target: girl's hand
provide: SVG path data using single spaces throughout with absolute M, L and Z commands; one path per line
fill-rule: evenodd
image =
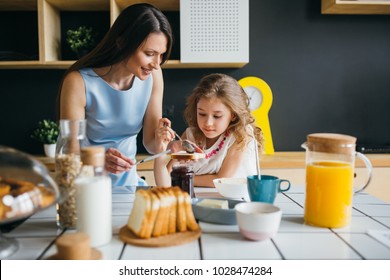
M 109 172 L 113 173 L 114 174 L 118 174 L 128 171 L 135 166 L 135 161 L 127 157 L 117 150 L 117 149 L 113 148 L 109 148 L 106 152 L 105 157 L 105 169 Z

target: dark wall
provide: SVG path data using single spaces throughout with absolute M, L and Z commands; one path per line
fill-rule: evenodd
M 275 151 L 288 151 L 301 150 L 300 146 L 307 134 L 315 132 L 336 132 L 357 136 L 359 144 L 390 145 L 390 15 L 322 15 L 320 11 L 320 0 L 297 0 L 293 1 L 273 0 L 254 1 L 250 0 L 250 61 L 245 67 L 238 69 L 164 69 L 165 87 L 164 108 L 174 108 L 173 126 L 180 134 L 185 128 L 182 113 L 186 97 L 202 76 L 214 72 L 223 72 L 238 79 L 248 76 L 258 76 L 267 82 L 273 93 L 274 100 L 269 116 Z M 30 139 L 29 135 L 37 122 L 43 118 L 54 118 L 55 112 L 54 106 L 58 85 L 64 70 L 9 70 L 1 69 L 0 74 L 0 144 L 14 147 L 33 154 L 43 153 L 41 145 Z M 145 150 L 140 146 L 140 153 Z

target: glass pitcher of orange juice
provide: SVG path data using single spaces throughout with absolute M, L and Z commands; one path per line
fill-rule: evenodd
M 306 151 L 306 194 L 304 212 L 305 223 L 315 226 L 335 228 L 343 227 L 349 224 L 351 219 L 353 194 L 364 190 L 368 185 L 371 179 L 372 173 L 372 167 L 371 163 L 367 157 L 360 153 L 355 151 L 356 142 L 356 138 L 348 135 L 327 133 L 316 133 L 307 135 L 307 141 L 301 145 Z M 368 178 L 366 184 L 355 191 L 353 187 L 355 159 L 356 157 L 360 158 L 366 165 L 368 172 Z

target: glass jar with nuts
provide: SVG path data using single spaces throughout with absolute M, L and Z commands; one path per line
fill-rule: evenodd
M 79 173 L 82 164 L 80 158 L 80 150 L 85 139 L 86 131 L 86 119 L 81 120 L 60 120 L 60 134 L 57 143 L 55 162 L 56 172 L 56 180 L 60 193 L 60 200 L 57 206 L 57 225 L 61 228 L 76 228 L 76 193 L 74 182 L 74 180 Z

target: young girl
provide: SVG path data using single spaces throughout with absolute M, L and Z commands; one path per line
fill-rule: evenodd
M 256 127 L 248 106 L 249 100 L 245 92 L 235 79 L 227 75 L 221 74 L 211 74 L 202 78 L 188 98 L 184 114 L 188 127 L 181 138 L 189 140 L 202 148 L 205 154 L 205 158 L 195 161 L 193 165 L 195 177 L 194 186 L 213 187 L 213 179 L 227 177 L 244 177 L 257 174 L 255 145 L 258 144 L 258 151 L 262 152 L 263 142 L 263 136 L 260 128 Z M 158 186 L 171 186 L 170 173 L 175 160 L 170 160 L 167 165 L 164 157 L 155 159 L 154 168 L 155 181 Z M 160 120 L 155 136 L 156 142 L 156 150 L 160 152 L 166 150 L 169 143 L 174 137 L 174 133 L 170 127 L 170 121 L 165 118 Z M 179 142 L 169 146 L 173 153 L 177 151 Z

